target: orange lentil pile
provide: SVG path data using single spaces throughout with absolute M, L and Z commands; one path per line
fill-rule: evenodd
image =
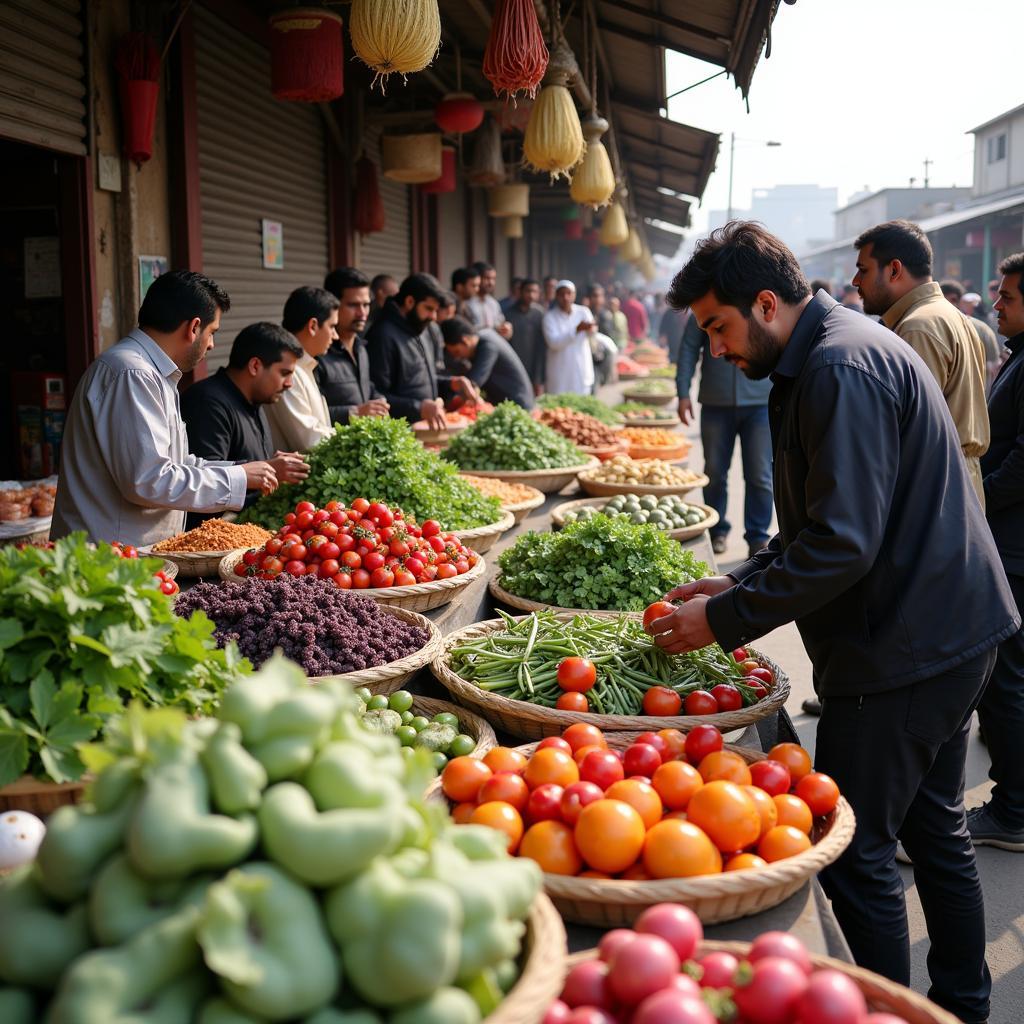
M 226 551 L 239 548 L 259 547 L 273 536 L 270 532 L 254 524 L 239 524 L 215 518 L 203 522 L 196 528 L 159 542 L 152 547 L 153 552 L 189 552 Z

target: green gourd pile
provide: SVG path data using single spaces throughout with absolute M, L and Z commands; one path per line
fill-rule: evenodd
M 107 739 L 82 751 L 94 778 L 85 803 L 60 808 L 51 818 L 36 861 L 0 881 L 0 1019 L 6 1024 L 114 1024 L 195 1021 L 199 1024 L 258 1024 L 265 1021 L 329 1024 L 476 1024 L 496 1006 L 514 979 L 528 912 L 541 884 L 537 864 L 505 853 L 506 838 L 490 828 L 451 825 L 445 810 L 419 799 L 434 773 L 426 750 L 403 758 L 397 739 L 371 733 L 360 724 L 355 695 L 341 681 L 310 687 L 299 669 L 278 658 L 226 690 L 217 718 L 190 720 L 178 709 L 145 710 L 135 704 L 107 730 Z

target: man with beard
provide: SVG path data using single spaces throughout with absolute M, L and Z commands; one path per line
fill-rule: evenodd
M 194 370 L 212 348 L 222 313 L 230 309 L 229 295 L 210 278 L 191 271 L 175 271 L 159 276 L 148 289 L 139 312 L 139 327 L 102 354 L 87 369 L 77 387 L 66 421 L 59 481 L 50 534 L 54 540 L 81 529 L 94 541 L 118 541 L 135 545 L 154 543 L 182 531 L 187 511 L 219 513 L 242 508 L 247 490 L 272 491 L 279 483 L 273 467 L 264 459 L 239 465 L 207 461 L 189 453 L 186 429 L 179 409 L 178 384 L 183 374 Z
M 712 357 L 724 357 L 753 379 L 772 376 L 769 412 L 775 457 L 773 482 L 780 530 L 767 547 L 728 574 L 678 586 L 666 598 L 684 602 L 649 626 L 659 645 L 672 654 L 696 650 L 716 641 L 729 651 L 795 619 L 811 661 L 823 708 L 817 734 L 815 768 L 832 776 L 856 813 L 857 826 L 849 849 L 820 876 L 857 963 L 907 986 L 911 977 L 905 893 L 894 859 L 898 837 L 910 856 L 929 931 L 930 998 L 968 1024 L 988 1021 L 991 978 L 985 962 L 984 906 L 962 800 L 969 722 L 990 674 L 998 645 L 1017 631 L 1021 622 L 991 534 L 981 514 L 942 394 L 924 362 L 892 333 L 820 292 L 812 296 L 795 256 L 754 222 L 732 222 L 703 241 L 673 283 L 669 300 L 676 309 L 688 306 L 710 339 Z
M 395 418 L 404 417 L 411 422 L 423 419 L 434 429 L 444 429 L 444 401 L 458 391 L 466 401 L 476 401 L 478 394 L 473 384 L 465 377 L 438 374 L 433 344 L 426 331 L 427 325 L 436 321 L 439 306 L 446 301 L 445 291 L 431 274 L 417 273 L 405 278 L 395 298 L 388 301 L 367 336 L 371 380 L 388 402 L 390 415 Z
M 338 336 L 326 353 L 318 358 L 314 376 L 327 404 L 332 423 L 347 424 L 351 416 L 388 416 L 389 406 L 370 379 L 369 360 L 366 342 L 360 335 L 365 330 L 370 308 L 370 281 L 357 268 L 345 267 L 331 272 L 325 279 L 324 288 L 339 300 L 337 331 Z
M 860 235 L 853 244 L 858 251 L 856 274 L 851 281 L 861 295 L 866 315 L 880 315 L 882 323 L 905 341 L 924 361 L 939 385 L 960 438 L 961 449 L 978 499 L 984 505 L 984 492 L 979 460 L 989 446 L 989 427 L 985 396 L 986 382 L 985 354 L 981 341 L 964 318 L 943 296 L 940 285 L 932 279 L 932 249 L 927 237 L 919 226 L 903 219 L 879 224 Z

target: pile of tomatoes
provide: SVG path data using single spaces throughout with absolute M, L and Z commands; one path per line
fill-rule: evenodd
M 817 969 L 799 938 L 781 931 L 761 933 L 741 957 L 725 950 L 702 951 L 703 928 L 697 916 L 687 907 L 668 903 L 655 905 L 642 912 L 633 929 L 618 928 L 604 934 L 593 958 L 577 963 L 567 974 L 560 997 L 548 1009 L 541 1024 L 703 1024 L 727 1020 L 736 1024 L 908 1024 L 903 1018 L 890 1013 L 870 1013 L 861 988 L 845 973 L 829 968 Z
M 348 506 L 333 500 L 319 510 L 309 501 L 299 502 L 279 531 L 260 548 L 247 550 L 233 572 L 238 576 L 270 579 L 284 572 L 294 576 L 313 575 L 333 581 L 340 589 L 384 588 L 413 585 L 462 576 L 479 562 L 479 555 L 463 545 L 454 533 L 444 532 L 438 522 L 430 519 L 418 524 L 399 509 L 358 497 Z
M 706 723 L 685 734 L 673 729 L 638 734 L 624 751 L 609 748 L 602 731 L 590 724 L 574 723 L 559 736 L 542 739 L 531 755 L 506 747 L 493 748 L 482 759 L 456 758 L 445 767 L 441 780 L 444 793 L 454 804 L 454 820 L 488 825 L 506 832 L 509 852 L 534 859 L 547 873 L 595 878 L 658 879 L 760 869 L 810 848 L 815 820 L 835 810 L 840 793 L 831 777 L 813 771 L 808 753 L 795 743 L 780 743 L 764 759 L 750 764 L 739 754 L 724 748 L 721 732 Z
M 158 582 L 159 588 L 164 595 L 173 596 L 180 592 L 180 588 L 174 579 L 170 577 L 162 569 L 154 573 L 154 577 Z M 123 558 L 136 559 L 140 557 L 137 548 L 131 545 L 125 545 L 119 542 L 111 542 L 111 549 Z

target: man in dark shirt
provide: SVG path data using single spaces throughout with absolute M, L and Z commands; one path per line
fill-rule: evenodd
M 734 221 L 705 240 L 674 281 L 669 300 L 676 309 L 689 305 L 717 357 L 725 357 L 753 379 L 772 376 L 769 413 L 775 456 L 773 480 L 780 531 L 767 547 L 729 574 L 678 587 L 666 596 L 686 602 L 650 626 L 667 652 L 695 650 L 717 640 L 728 651 L 795 619 L 811 660 L 823 707 L 816 742 L 816 768 L 832 776 L 858 816 L 855 834 L 844 855 L 820 876 L 857 962 L 907 986 L 909 982 L 909 944 L 904 889 L 894 860 L 898 837 L 911 858 L 929 932 L 930 998 L 968 1024 L 988 1021 L 991 979 L 985 960 L 984 906 L 963 804 L 965 761 L 970 720 L 995 660 L 996 647 L 1020 628 L 1020 617 L 960 451 L 959 440 L 938 386 L 922 359 L 887 329 L 839 305 L 822 290 L 812 297 L 795 256 L 758 224 Z
M 338 268 L 326 276 L 324 287 L 339 299 L 337 330 L 338 338 L 318 361 L 314 374 L 318 386 L 326 399 L 332 423 L 348 424 L 350 416 L 387 416 L 389 406 L 371 381 L 366 343 L 360 334 L 365 328 L 370 307 L 369 280 L 355 267 Z
M 193 384 L 181 395 L 181 413 L 187 430 L 190 452 L 205 459 L 228 462 L 270 461 L 280 483 L 298 482 L 306 478 L 310 469 L 303 456 L 297 453 L 273 452 L 270 429 L 262 406 L 276 402 L 290 386 L 296 362 L 303 352 L 292 334 L 277 324 L 262 322 L 247 326 L 235 337 L 227 367 L 220 368 L 215 375 Z M 212 516 L 191 512 L 185 523 L 189 529 Z M 248 491 L 245 505 L 259 497 L 260 491 Z
M 987 452 L 980 458 L 987 517 L 1019 611 L 1024 608 L 1024 398 L 1024 252 L 1005 258 L 999 268 L 1001 274 L 995 306 L 999 333 L 1007 338 L 1006 346 L 1010 354 L 994 380 L 988 400 L 991 441 Z M 979 707 L 979 717 L 991 758 L 990 776 L 995 784 L 989 802 L 969 812 L 967 822 L 974 844 L 1024 852 L 1024 632 L 1018 632 L 1000 644 L 995 667 Z
M 510 345 L 522 363 L 530 379 L 535 395 L 543 391 L 546 361 L 546 349 L 542 326 L 545 309 L 540 303 L 540 283 L 534 279 L 526 279 L 521 283 L 517 302 L 507 310 L 506 315 L 513 328 Z
M 366 328 L 368 330 L 380 315 L 387 301 L 397 293 L 398 283 L 394 277 L 389 274 L 378 274 L 372 279 L 370 287 L 373 304 L 368 316 Z
M 454 317 L 441 324 L 446 352 L 455 359 L 469 363 L 468 378 L 483 391 L 486 399 L 495 404 L 508 399 L 526 409 L 532 409 L 534 404 L 532 387 L 525 368 L 509 342 L 495 331 L 485 328 L 479 330 L 461 317 Z

